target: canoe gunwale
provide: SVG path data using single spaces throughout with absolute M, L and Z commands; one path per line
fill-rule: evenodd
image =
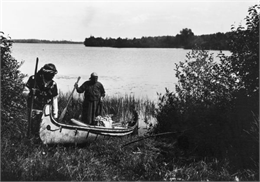
M 127 135 L 131 134 L 138 125 L 138 117 L 136 120 L 134 125 L 126 128 L 106 128 L 102 126 L 96 126 L 90 125 L 86 126 L 72 125 L 68 124 L 60 123 L 53 117 L 51 110 L 52 110 L 52 106 L 48 104 L 44 106 L 43 113 L 44 117 L 48 117 L 49 115 L 51 123 L 62 130 L 63 129 L 68 129 L 73 130 L 86 131 L 95 134 L 100 135 L 111 136 L 115 136 L 118 134 L 124 136 L 122 135 Z M 49 130 L 51 130 L 50 125 L 48 129 Z M 49 111 L 48 109 L 49 106 Z

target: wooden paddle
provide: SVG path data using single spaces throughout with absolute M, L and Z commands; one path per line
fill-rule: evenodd
M 31 119 L 33 107 L 34 101 L 34 93 L 32 90 L 32 95 L 31 104 L 28 116 L 28 126 L 27 137 L 29 137 L 31 133 Z M 32 89 L 35 89 L 36 85 L 36 80 L 38 65 L 39 60 L 37 56 L 36 61 L 36 63 L 34 75 L 34 84 Z
M 59 122 L 63 122 L 62 121 L 65 115 L 69 104 L 73 96 L 73 94 L 76 88 L 74 87 L 72 92 L 69 98 L 66 106 L 62 112 L 59 118 Z M 78 83 L 81 77 L 78 77 L 76 84 L 77 83 Z

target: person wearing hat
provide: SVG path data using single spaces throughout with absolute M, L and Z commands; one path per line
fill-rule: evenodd
M 32 123 L 31 127 L 31 131 L 35 134 L 39 133 L 38 132 L 40 121 L 42 110 L 44 106 L 48 103 L 52 103 L 53 107 L 53 114 L 54 118 L 58 118 L 58 91 L 56 82 L 53 79 L 56 74 L 57 74 L 57 70 L 54 64 L 50 63 L 46 64 L 37 72 L 36 77 L 36 85 L 34 89 L 34 85 L 35 77 L 34 75 L 30 76 L 25 86 L 29 89 L 29 92 L 27 100 L 27 105 L 28 109 L 30 109 L 32 101 L 33 98 L 34 100 L 33 109 L 33 113 L 31 117 Z M 34 96 L 34 98 L 31 97 Z
M 90 76 L 89 80 L 84 82 L 79 88 L 77 83 L 76 82 L 74 86 L 79 94 L 84 92 L 84 99 L 82 107 L 82 112 L 81 119 L 84 123 L 88 124 L 95 125 L 94 120 L 96 116 L 101 115 L 102 110 L 101 106 L 102 100 L 105 96 L 105 91 L 103 85 L 99 82 L 98 81 L 98 77 L 97 73 L 93 72 Z

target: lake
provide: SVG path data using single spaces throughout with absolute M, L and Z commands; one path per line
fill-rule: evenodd
M 22 73 L 28 74 L 28 76 L 34 74 L 36 59 L 38 56 L 39 60 L 38 70 L 47 63 L 52 63 L 56 65 L 58 72 L 54 79 L 57 83 L 60 91 L 65 92 L 72 91 L 78 76 L 82 77 L 78 84 L 80 85 L 85 81 L 89 79 L 91 73 L 96 72 L 99 76 L 99 80 L 104 86 L 106 91 L 106 95 L 111 96 L 124 96 L 125 94 L 134 96 L 137 98 L 147 98 L 154 101 L 158 100 L 157 92 L 160 93 L 165 93 L 166 86 L 169 90 L 174 91 L 175 85 L 177 83 L 177 79 L 175 76 L 175 64 L 185 60 L 187 53 L 191 51 L 191 50 L 168 48 L 119 48 L 97 47 L 86 47 L 82 44 L 50 44 L 14 43 L 12 49 L 12 56 L 20 62 L 24 60 L 24 63 L 20 69 Z M 211 51 L 216 54 L 220 51 Z M 24 80 L 27 81 L 28 77 Z

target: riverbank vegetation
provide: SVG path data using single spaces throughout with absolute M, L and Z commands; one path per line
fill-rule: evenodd
M 167 90 L 165 94 L 160 96 L 160 103 L 157 112 L 158 125 L 154 129 L 155 134 L 168 131 L 173 131 L 180 133 L 179 142 L 180 147 L 185 151 L 188 156 L 193 155 L 221 160 L 228 160 L 232 166 L 232 170 L 245 169 L 250 169 L 259 170 L 259 11 L 260 5 L 249 8 L 249 14 L 246 18 L 246 27 L 241 26 L 235 29 L 230 41 L 229 48 L 232 54 L 228 57 L 221 53 L 218 55 L 221 63 L 217 63 L 207 51 L 199 50 L 194 50 L 187 54 L 187 59 L 176 65 L 176 76 L 179 80 L 174 93 Z M 260 173 L 255 173 L 258 179 Z
M 213 55 L 201 48 L 192 50 L 185 60 L 176 65 L 175 69 L 178 82 L 174 91 L 166 90 L 165 94 L 159 94 L 158 107 L 146 100 L 142 101 L 127 96 L 122 98 L 107 98 L 104 104 L 107 112 L 121 113 L 124 118 L 129 110 L 145 108 L 145 114 L 156 116 L 157 124 L 148 131 L 147 138 L 136 136 L 121 138 L 112 138 L 108 140 L 101 140 L 83 145 L 65 145 L 46 146 L 35 138 L 26 138 L 27 125 L 26 118 L 26 100 L 22 92 L 24 85 L 22 81 L 25 75 L 18 70 L 21 64 L 11 56 L 11 41 L 1 34 L 1 156 L 1 180 L 14 180 L 32 181 L 37 180 L 64 181 L 115 180 L 174 181 L 178 180 L 205 181 L 259 181 L 259 13 L 260 5 L 249 8 L 246 27 L 233 28 L 228 47 L 232 55 L 226 56 L 220 52 L 219 56 L 220 62 L 216 62 Z M 72 100 L 66 117 L 78 116 L 81 105 L 81 98 Z M 59 102 L 61 112 L 67 102 L 69 94 L 61 94 Z M 167 135 L 155 136 L 167 132 Z M 128 142 L 140 139 L 138 142 Z

